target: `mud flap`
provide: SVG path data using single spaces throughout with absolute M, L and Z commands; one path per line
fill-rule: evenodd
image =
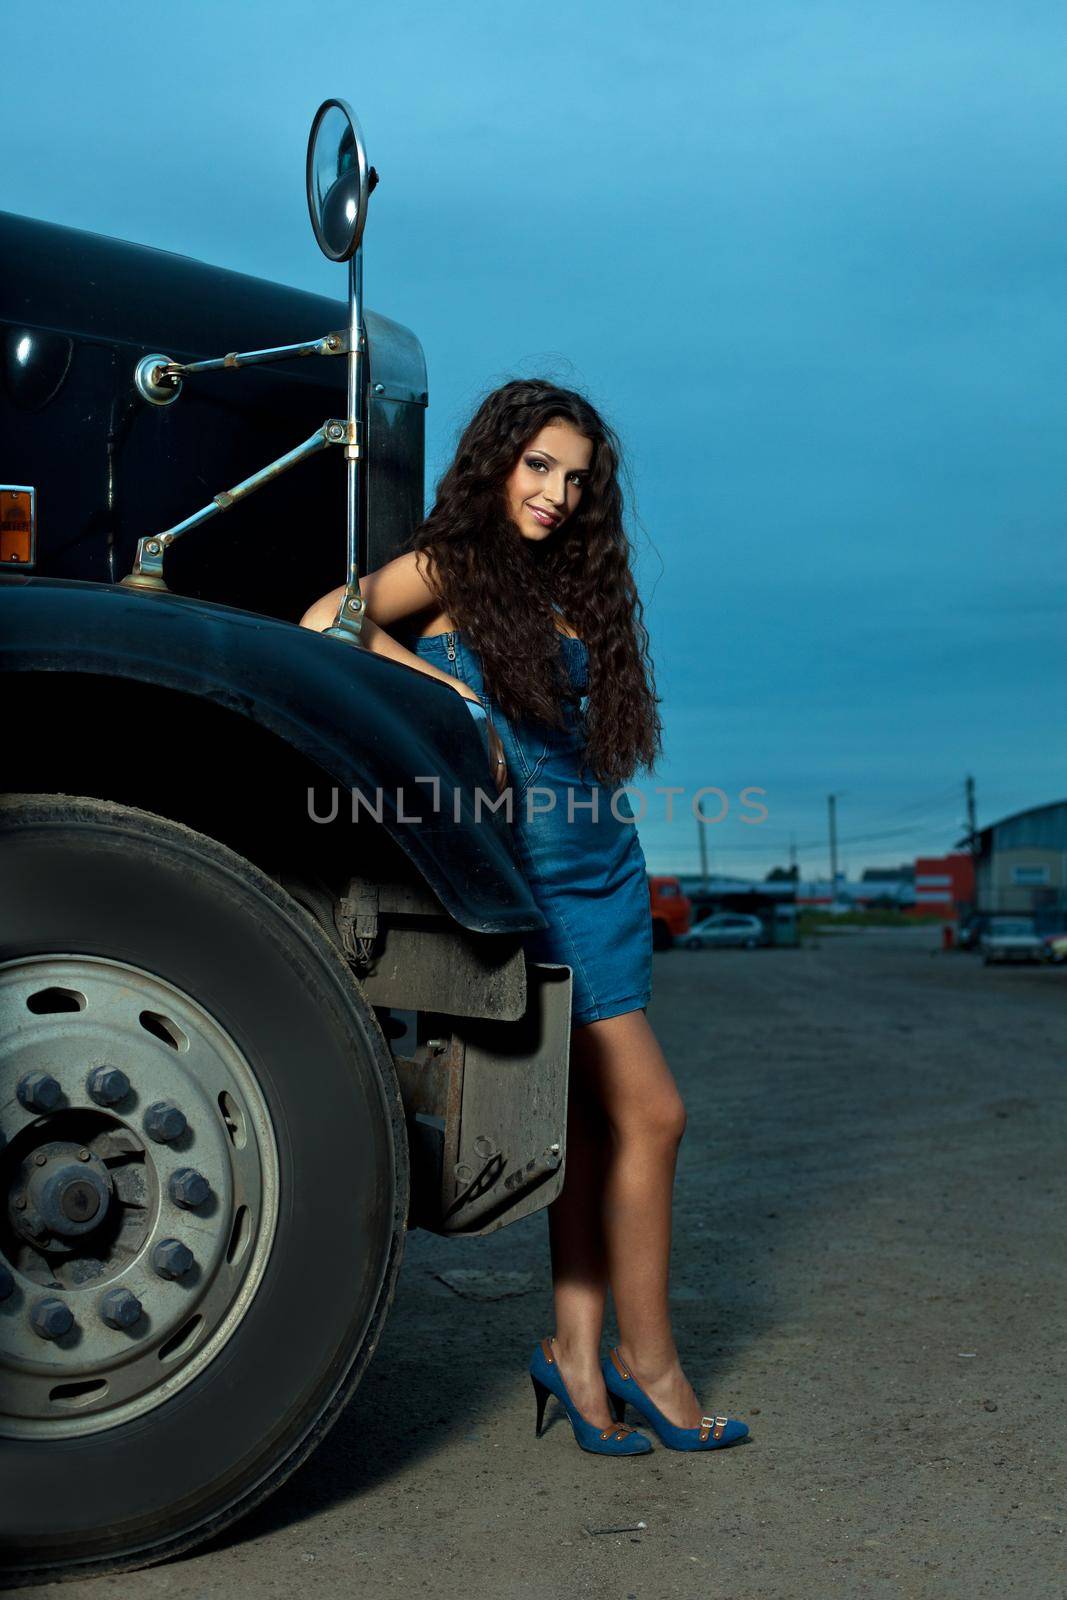
M 412 1200 L 409 1224 L 446 1235 L 484 1235 L 550 1204 L 563 1188 L 569 1061 L 572 972 L 568 966 L 527 963 L 527 1006 L 521 1018 L 513 1021 L 419 1013 L 418 1046 L 413 1057 L 394 1056 L 408 1121 L 412 1169 Z

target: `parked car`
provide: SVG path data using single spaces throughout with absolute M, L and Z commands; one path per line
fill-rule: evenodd
M 1043 957 L 1043 942 L 1036 932 L 1031 917 L 990 917 L 988 927 L 981 937 L 979 947 L 985 963 L 1020 961 L 1040 961 Z
M 676 939 L 676 943 L 688 949 L 700 949 L 708 947 L 738 947 L 753 949 L 765 942 L 765 932 L 761 920 L 753 915 L 730 912 L 720 912 L 712 915 L 694 925 L 689 931 Z
M 1067 930 L 1054 933 L 1046 934 L 1042 941 L 1042 953 L 1044 959 L 1057 964 L 1067 962 Z
M 685 894 L 678 879 L 670 876 L 650 875 L 648 880 L 652 921 L 653 947 L 656 951 L 669 949 L 689 930 L 692 919 L 692 902 Z

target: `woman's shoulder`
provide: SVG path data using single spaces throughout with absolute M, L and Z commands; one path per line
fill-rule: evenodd
M 400 554 L 360 580 L 360 587 L 367 604 L 367 611 L 372 620 L 387 628 L 402 624 L 413 627 L 416 632 L 439 630 L 438 618 L 442 611 L 442 602 L 435 580 L 432 563 L 422 550 L 411 550 Z

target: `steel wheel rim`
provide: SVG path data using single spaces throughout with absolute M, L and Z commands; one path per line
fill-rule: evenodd
M 0 964 L 0 1196 L 5 1296 L 0 1302 L 0 1367 L 6 1380 L 0 1435 L 16 1438 L 75 1438 L 120 1425 L 157 1408 L 199 1376 L 231 1339 L 262 1283 L 277 1224 L 279 1173 L 277 1142 L 266 1102 L 250 1064 L 229 1033 L 198 1001 L 166 980 L 130 964 L 103 957 L 65 954 L 29 957 Z M 44 1172 L 68 1174 L 79 1160 L 90 1189 L 110 1180 L 111 1193 L 96 1231 L 72 1241 L 49 1233 L 33 1242 L 25 1236 L 27 1210 L 40 1221 L 34 1182 Z M 43 1300 L 58 1300 L 74 1313 L 74 1327 L 60 1337 L 43 1338 L 30 1321 Z M 88 1087 L 94 1069 L 107 1065 L 125 1074 L 131 1089 L 114 1104 L 95 1100 Z M 178 1107 L 188 1126 L 175 1138 L 148 1134 L 145 1112 L 162 1101 Z M 20 1102 L 18 1088 L 43 1076 L 55 1078 L 64 1093 L 60 1104 L 45 1111 Z M 103 1320 L 104 1297 L 118 1290 L 134 1296 L 143 1309 L 131 1327 L 116 1327 Z M 181 1265 L 181 1256 L 156 1254 L 167 1239 L 191 1250 L 194 1264 L 178 1277 L 163 1277 L 157 1262 Z M 207 1179 L 211 1194 L 199 1204 L 187 1203 L 198 1190 L 179 1174 L 190 1170 Z

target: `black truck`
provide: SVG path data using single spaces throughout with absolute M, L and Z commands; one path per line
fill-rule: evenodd
M 6 1582 L 27 1583 L 139 1566 L 195 1545 L 262 1500 L 308 1455 L 355 1389 L 380 1336 L 409 1227 L 482 1235 L 551 1202 L 563 1182 L 571 971 L 526 960 L 522 934 L 543 926 L 501 814 L 478 802 L 492 788 L 483 736 L 457 694 L 423 674 L 360 648 L 358 576 L 395 556 L 423 513 L 424 356 L 412 332 L 361 307 L 362 228 L 374 177 L 347 107 L 318 114 L 308 155 L 308 187 L 318 243 L 349 270 L 349 301 L 325 299 L 155 250 L 7 214 L 0 220 L 0 655 L 4 692 L 0 843 L 0 1539 Z M 297 626 L 309 603 L 343 579 L 351 616 L 325 636 Z M 345 217 L 359 236 L 346 257 Z

